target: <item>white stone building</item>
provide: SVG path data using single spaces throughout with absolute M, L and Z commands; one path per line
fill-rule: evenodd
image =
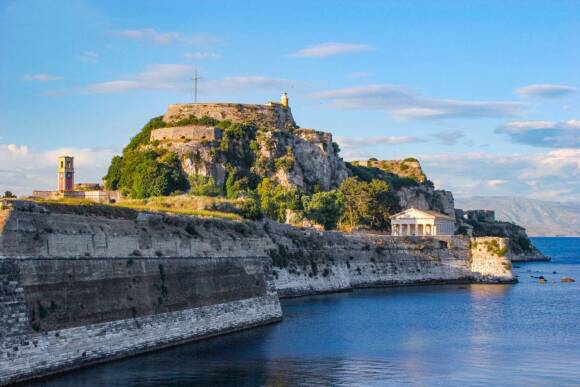
M 449 235 L 453 235 L 455 228 L 455 219 L 445 214 L 439 212 L 427 210 L 422 210 L 410 208 L 390 217 L 391 221 L 392 236 L 426 236 Z

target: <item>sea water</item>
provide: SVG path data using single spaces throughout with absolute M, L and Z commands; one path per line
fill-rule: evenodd
M 36 382 L 35 385 L 56 386 L 149 386 L 224 385 L 240 386 L 345 385 L 375 386 L 390 385 L 580 385 L 580 238 L 533 238 L 537 247 L 552 258 L 551 262 L 513 264 L 520 283 L 512 285 L 461 285 L 385 288 L 283 300 L 284 319 L 281 323 L 169 349 L 77 371 Z M 562 284 L 561 277 L 574 277 L 578 282 Z M 539 283 L 538 276 L 544 276 L 548 282 Z

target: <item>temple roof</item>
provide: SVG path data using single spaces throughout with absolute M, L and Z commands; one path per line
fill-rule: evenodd
M 394 215 L 390 216 L 390 219 L 406 219 L 425 218 L 441 220 L 446 220 L 455 221 L 455 219 L 443 213 L 435 211 L 429 210 L 423 210 L 414 208 L 410 208 L 405 210 Z

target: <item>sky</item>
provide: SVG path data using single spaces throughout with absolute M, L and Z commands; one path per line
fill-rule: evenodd
M 192 102 L 194 68 L 199 68 L 199 102 L 261 103 L 279 99 L 280 93 L 287 90 L 294 118 L 301 127 L 332 132 L 345 160 L 417 157 L 436 188 L 451 190 L 456 197 L 507 195 L 557 201 L 580 201 L 580 1 L 289 1 L 58 1 L 1 0 L 0 11 L 0 191 L 10 190 L 24 196 L 33 190 L 56 188 L 56 157 L 62 154 L 75 155 L 77 181 L 93 182 L 105 175 L 110 161 L 150 118 L 163 114 L 170 103 Z

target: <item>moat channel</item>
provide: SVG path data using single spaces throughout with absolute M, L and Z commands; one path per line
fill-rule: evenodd
M 38 381 L 33 385 L 52 386 L 99 386 L 268 385 L 466 385 L 479 384 L 502 385 L 577 385 L 580 373 L 580 238 L 535 238 L 534 243 L 546 254 L 552 257 L 552 262 L 515 264 L 520 283 L 513 285 L 455 285 L 376 289 L 283 300 L 284 321 L 276 324 L 84 369 Z M 578 282 L 561 284 L 560 277 L 574 277 Z M 536 277 L 542 275 L 548 280 L 541 285 Z

